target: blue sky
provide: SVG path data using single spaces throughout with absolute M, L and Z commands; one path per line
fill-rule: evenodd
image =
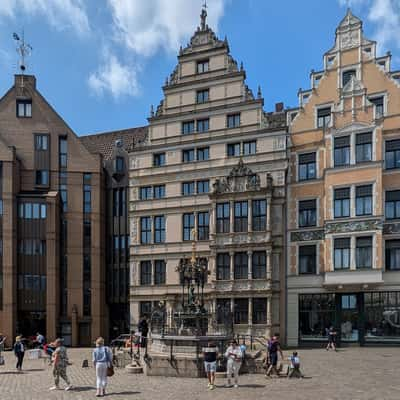
M 176 57 L 180 44 L 185 45 L 198 24 L 202 0 L 0 0 L 0 92 L 4 93 L 12 84 L 14 75 L 17 71 L 18 60 L 12 35 L 13 31 L 20 33 L 24 27 L 26 40 L 32 45 L 33 51 L 28 60 L 28 72 L 37 76 L 39 90 L 78 135 L 145 125 L 151 104 L 157 105 L 162 97 L 161 86 L 176 64 Z M 347 5 L 364 21 L 364 30 L 366 37 L 379 41 L 381 54 L 391 49 L 393 56 L 392 69 L 400 68 L 400 0 L 285 0 L 277 1 L 261 0 L 208 0 L 209 23 L 221 38 L 227 35 L 233 57 L 244 64 L 249 85 L 255 93 L 259 84 L 262 88 L 266 110 L 272 110 L 276 102 L 283 101 L 286 106 L 297 106 L 297 89 L 309 87 L 309 72 L 322 68 L 322 55 L 333 45 L 335 29 L 345 14 Z

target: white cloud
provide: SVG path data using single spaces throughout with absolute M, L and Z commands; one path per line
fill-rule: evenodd
M 151 56 L 161 49 L 176 53 L 183 41 L 188 39 L 200 22 L 201 5 L 205 2 L 201 0 L 108 0 L 111 11 L 115 29 L 115 39 L 137 54 L 145 56 Z M 208 10 L 208 24 L 217 31 L 218 22 L 223 14 L 225 0 L 210 0 Z
M 374 24 L 376 28 L 373 38 L 377 41 L 379 51 L 380 50 L 388 50 L 392 46 L 400 47 L 398 38 L 400 37 L 400 2 L 397 0 L 338 0 L 340 5 L 344 6 L 346 5 L 362 11 L 366 10 L 367 20 Z
M 118 99 L 124 96 L 135 96 L 139 93 L 137 77 L 137 69 L 133 66 L 122 65 L 115 55 L 106 50 L 105 49 L 103 56 L 103 63 L 98 70 L 90 75 L 88 80 L 88 84 L 91 90 L 98 96 L 102 96 L 108 93 L 112 95 L 114 99 Z
M 64 30 L 71 29 L 80 35 L 86 34 L 90 31 L 89 20 L 85 10 L 84 5 L 82 0 L 0 0 L 0 16 L 12 18 L 16 18 L 21 13 L 25 13 L 34 16 L 45 17 L 50 25 L 57 30 Z

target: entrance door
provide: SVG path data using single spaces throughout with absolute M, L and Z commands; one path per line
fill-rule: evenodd
M 342 342 L 359 342 L 361 338 L 359 327 L 360 325 L 359 299 L 357 294 L 343 294 L 341 296 L 340 309 L 341 307 L 340 320 L 340 338 Z

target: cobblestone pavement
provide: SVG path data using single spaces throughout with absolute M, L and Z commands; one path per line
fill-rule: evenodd
M 322 400 L 359 400 L 370 399 L 389 400 L 400 399 L 400 348 L 345 348 L 336 353 L 318 349 L 299 351 L 306 378 L 302 380 L 277 378 L 267 380 L 261 375 L 244 375 L 240 377 L 240 388 L 223 388 L 224 381 L 219 380 L 215 391 L 207 391 L 205 379 L 185 379 L 157 377 L 147 377 L 143 375 L 129 375 L 122 369 L 116 370 L 116 374 L 110 379 L 107 399 L 184 400 L 211 399 L 215 400 L 226 399 L 232 400 L 239 399 L 251 400 L 260 398 L 286 400 L 301 400 L 305 399 Z M 52 385 L 51 369 L 41 360 L 26 360 L 24 364 L 24 372 L 20 374 L 13 369 L 15 363 L 13 353 L 5 352 L 6 365 L 0 367 L 0 400 L 45 400 L 50 399 L 59 400 L 70 399 L 74 400 L 95 398 L 95 386 L 94 368 L 81 368 L 83 359 L 90 358 L 90 349 L 69 349 L 69 357 L 73 363 L 68 372 L 75 389 L 69 392 L 62 391 L 51 392 L 47 391 Z M 290 352 L 284 352 L 285 358 Z

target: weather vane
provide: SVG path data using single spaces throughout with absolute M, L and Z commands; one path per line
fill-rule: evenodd
M 14 31 L 13 35 L 13 39 L 17 42 L 17 46 L 16 50 L 20 57 L 19 66 L 22 74 L 25 74 L 24 73 L 26 69 L 26 57 L 30 55 L 33 49 L 31 45 L 25 42 L 24 35 L 24 31 L 22 31 L 22 38 L 16 33 Z
M 203 5 L 201 16 L 201 29 L 203 32 L 206 28 L 207 9 L 207 1 L 205 0 L 204 4 Z

